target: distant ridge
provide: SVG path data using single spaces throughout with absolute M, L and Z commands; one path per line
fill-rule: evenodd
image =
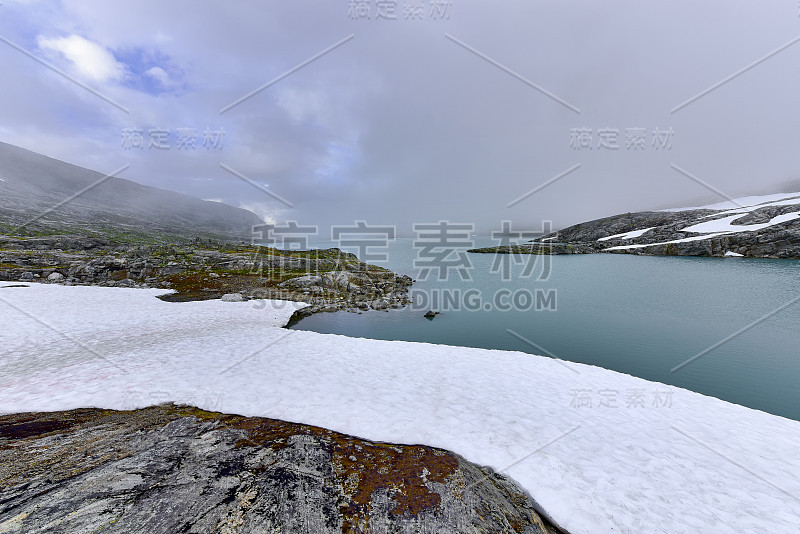
M 140 184 L 123 178 L 111 177 L 69 201 L 64 201 L 104 178 L 105 174 L 57 160 L 20 147 L 0 142 L 0 233 L 25 235 L 40 234 L 60 234 L 101 235 L 109 238 L 135 241 L 148 240 L 192 240 L 197 238 L 223 240 L 250 240 L 252 226 L 263 223 L 258 216 L 249 211 L 218 202 L 206 201 L 176 192 Z M 64 204 L 48 212 L 59 203 Z
M 800 259 L 800 192 L 742 197 L 708 205 L 657 211 L 621 214 L 575 225 L 539 238 L 538 243 L 550 241 L 582 246 L 581 252 L 612 252 L 663 255 L 759 257 Z
M 618 253 L 657 255 L 776 258 L 781 259 L 800 259 L 800 192 L 743 197 L 702 206 L 620 214 L 574 225 L 525 243 L 469 250 L 476 253 L 567 254 Z

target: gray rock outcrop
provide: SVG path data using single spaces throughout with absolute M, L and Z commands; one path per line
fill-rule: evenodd
M 0 280 L 32 282 L 37 276 L 52 283 L 95 285 L 114 287 L 154 287 L 174 289 L 175 293 L 163 296 L 162 300 L 175 301 L 216 299 L 237 292 L 245 299 L 276 299 L 300 301 L 310 304 L 297 313 L 295 320 L 314 313 L 344 310 L 361 306 L 365 309 L 383 309 L 404 307 L 409 301 L 407 289 L 413 282 L 410 278 L 362 262 L 354 255 L 334 248 L 322 250 L 286 251 L 243 244 L 198 241 L 192 244 L 130 244 L 114 243 L 101 237 L 57 236 L 26 238 L 0 235 Z

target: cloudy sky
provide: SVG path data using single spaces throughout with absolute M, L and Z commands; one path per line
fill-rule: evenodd
M 445 220 L 474 223 L 486 233 L 508 218 L 519 227 L 538 228 L 543 220 L 552 220 L 557 227 L 622 212 L 691 204 L 751 193 L 800 190 L 800 15 L 797 0 L 603 0 L 396 0 L 270 0 L 255 2 L 68 0 L 61 1 L 3 0 L 0 10 L 0 61 L 4 75 L 0 90 L 0 140 L 106 173 L 130 164 L 120 177 L 250 209 L 271 221 L 295 220 L 302 224 L 396 224 L 401 235 L 410 233 L 412 224 Z

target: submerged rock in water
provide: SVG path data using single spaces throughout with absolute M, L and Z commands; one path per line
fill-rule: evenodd
M 12 532 L 145 532 L 154 534 L 180 532 L 282 532 L 327 533 L 374 532 L 444 532 L 553 534 L 559 532 L 535 511 L 535 502 L 510 480 L 488 468 L 482 468 L 453 453 L 429 447 L 376 443 L 310 426 L 262 418 L 252 418 L 208 412 L 185 406 L 164 405 L 128 412 L 94 409 L 0 416 L 0 524 Z

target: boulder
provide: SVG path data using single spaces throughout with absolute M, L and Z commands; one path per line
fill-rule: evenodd
M 370 281 L 369 277 L 365 274 L 348 271 L 332 271 L 321 275 L 323 285 L 344 291 L 349 291 L 351 292 L 359 290 L 361 286 Z
M 237 293 L 229 293 L 231 294 L 226 294 L 221 297 L 222 302 L 242 302 L 245 300 L 243 296 L 241 294 Z
M 371 307 L 375 310 L 383 310 L 388 308 L 389 307 L 389 303 L 385 300 L 381 299 L 377 299 L 371 303 Z
M 64 280 L 64 275 L 61 275 L 63 274 L 56 272 L 54 272 L 47 276 L 47 280 L 51 282 L 56 282 L 56 283 L 60 282 Z

